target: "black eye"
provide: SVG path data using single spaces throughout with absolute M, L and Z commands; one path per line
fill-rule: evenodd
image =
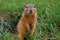
M 28 8 L 27 5 L 26 8 Z
M 35 9 L 35 6 L 34 7 Z

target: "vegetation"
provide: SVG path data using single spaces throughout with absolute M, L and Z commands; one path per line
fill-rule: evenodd
M 37 26 L 36 27 L 36 31 L 33 37 L 33 35 L 28 35 L 30 36 L 26 38 L 29 40 L 60 40 L 60 0 L 0 0 L 0 15 L 1 17 L 1 14 L 5 14 L 10 15 L 6 17 L 9 17 L 5 20 L 2 19 L 5 19 L 0 17 L 0 36 L 0 40 L 17 40 L 17 35 L 16 28 L 17 30 L 16 26 L 20 16 L 21 16 L 21 15 L 26 4 L 34 4 L 37 9 L 38 13 L 37 12 L 38 16 L 37 18 L 38 18 Z M 2 16 L 2 17 L 3 17 L 4 16 Z

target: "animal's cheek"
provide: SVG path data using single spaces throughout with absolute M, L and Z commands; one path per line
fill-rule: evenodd
M 28 9 L 26 8 L 23 10 L 26 12 L 28 12 Z
M 35 14 L 37 11 L 36 7 L 34 10 Z

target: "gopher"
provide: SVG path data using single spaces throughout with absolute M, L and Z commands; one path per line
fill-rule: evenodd
M 32 4 L 27 4 L 24 9 L 22 16 L 19 21 L 17 26 L 18 34 L 18 40 L 24 40 L 25 37 L 30 34 L 34 34 L 36 24 L 37 20 L 37 11 L 34 5 Z

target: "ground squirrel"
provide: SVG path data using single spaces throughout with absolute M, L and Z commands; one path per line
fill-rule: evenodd
M 24 36 L 25 38 L 28 34 L 29 36 L 29 33 L 34 34 L 34 32 L 37 20 L 37 11 L 34 5 L 32 4 L 27 4 L 24 9 L 22 16 L 19 21 L 17 26 L 18 36 L 18 40 L 24 40 Z

